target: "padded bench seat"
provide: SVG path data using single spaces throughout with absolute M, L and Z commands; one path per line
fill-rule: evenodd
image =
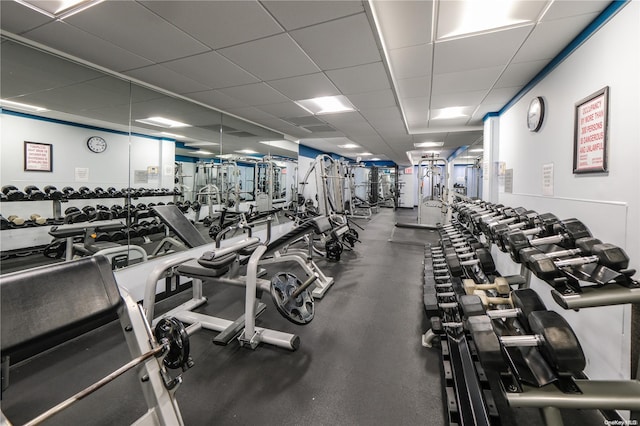
M 29 351 L 37 353 L 61 343 L 61 336 L 80 330 L 87 331 L 87 324 L 97 323 L 102 319 L 115 319 L 123 302 L 108 259 L 99 255 L 8 274 L 0 276 L 1 309 L 0 314 L 2 327 L 0 333 L 2 357 L 9 356 L 19 351 Z

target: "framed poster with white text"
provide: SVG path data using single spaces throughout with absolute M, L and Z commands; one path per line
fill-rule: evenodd
M 608 112 L 608 86 L 576 103 L 575 112 L 573 173 L 590 173 L 607 172 Z
M 24 171 L 35 171 L 52 172 L 52 144 L 39 143 L 35 142 L 30 142 L 24 141 Z

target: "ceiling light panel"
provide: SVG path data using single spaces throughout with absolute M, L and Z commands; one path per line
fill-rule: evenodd
M 52 18 L 61 19 L 71 16 L 97 4 L 102 2 L 104 0 L 15 0 L 16 2 L 45 15 Z
M 526 24 L 536 21 L 547 5 L 546 1 L 489 0 L 467 0 L 465 1 L 443 1 L 439 2 L 437 34 L 437 40 L 504 29 Z
M 434 142 L 428 141 L 426 142 L 414 143 L 414 147 L 418 148 L 433 147 L 440 147 L 444 145 L 444 142 Z
M 18 109 L 23 111 L 34 112 L 40 112 L 49 111 L 46 108 L 28 104 L 7 100 L 0 100 L 0 104 L 4 107 Z
M 141 123 L 160 127 L 169 128 L 191 127 L 191 125 L 174 120 L 163 117 L 157 116 L 150 117 L 143 119 L 138 119 L 134 121 Z
M 345 96 L 340 95 L 338 96 L 327 96 L 315 98 L 296 101 L 298 105 L 314 115 L 328 114 L 355 111 L 355 107 L 351 103 Z

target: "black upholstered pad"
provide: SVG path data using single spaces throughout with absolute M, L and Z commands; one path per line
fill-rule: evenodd
M 180 275 L 191 277 L 202 278 L 202 279 L 219 277 L 225 274 L 229 271 L 229 267 L 230 263 L 226 265 L 220 267 L 216 269 L 210 268 L 203 266 L 196 260 L 192 260 L 179 265 L 177 270 Z
M 1 348 L 3 357 L 13 352 L 27 348 L 33 345 L 42 348 L 48 339 L 65 332 L 86 327 L 88 322 L 109 316 L 114 316 L 122 301 L 109 261 L 104 256 L 94 256 L 18 272 L 0 276 L 1 310 Z
M 321 233 L 326 232 L 332 228 L 328 217 L 324 216 L 320 216 L 304 221 L 292 229 L 275 240 L 269 243 L 267 248 L 266 253 L 270 253 L 277 250 L 283 246 L 290 243 L 300 237 L 313 231 L 317 233 Z
M 203 236 L 175 205 L 165 205 L 161 206 L 156 206 L 152 207 L 158 216 L 169 228 L 173 232 L 190 248 L 198 247 L 211 242 L 206 240 Z

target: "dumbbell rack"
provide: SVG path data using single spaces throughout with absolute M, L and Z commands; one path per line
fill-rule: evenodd
M 440 333 L 441 363 L 445 386 L 446 402 L 449 424 L 466 425 L 500 425 L 499 414 L 490 389 L 489 382 L 480 363 L 472 340 L 462 327 L 448 327 Z M 450 295 L 460 289 L 460 283 L 448 276 L 437 273 L 440 269 L 434 267 L 432 252 L 432 247 L 428 244 L 425 248 L 424 271 L 424 300 L 427 316 L 435 321 L 435 317 L 443 318 L 443 321 L 459 321 L 461 317 L 457 302 L 447 301 L 456 299 L 455 295 Z
M 580 392 L 567 392 L 557 388 L 525 386 L 515 389 L 511 377 L 504 376 L 502 382 L 503 392 L 510 405 L 521 407 L 542 407 L 552 399 L 557 407 L 566 408 L 594 409 L 600 411 L 607 420 L 625 422 L 615 410 L 631 410 L 631 419 L 640 420 L 640 359 L 638 355 L 636 379 L 626 380 L 590 380 L 583 374 L 573 380 Z M 636 270 L 625 270 L 617 272 L 618 280 L 607 280 L 597 276 L 590 277 L 579 272 L 574 277 L 569 269 L 568 276 L 578 282 L 582 279 L 589 282 L 591 277 L 598 285 L 582 286 L 578 288 L 568 286 L 563 281 L 548 283 L 553 286 L 551 293 L 554 301 L 564 309 L 577 309 L 632 303 L 640 303 L 640 283 L 632 278 Z M 563 424 L 558 409 L 554 406 L 542 410 L 549 424 Z M 454 205 L 454 210 L 459 211 L 458 204 L 477 206 L 481 203 L 468 203 L 461 197 L 463 201 Z M 521 270 L 528 271 L 526 288 L 532 275 L 523 262 Z M 483 235 L 490 247 L 492 241 L 492 235 Z M 469 226 L 469 216 L 457 215 L 462 220 L 466 220 Z M 491 208 L 488 202 L 485 206 Z M 505 247 L 499 247 L 502 252 Z M 610 271 L 612 276 L 614 271 Z
M 48 220 L 44 225 L 24 226 L 11 228 L 2 230 L 2 255 L 8 255 L 13 254 L 20 255 L 24 255 L 39 251 L 51 242 L 51 237 L 48 233 L 50 226 L 62 224 L 62 220 L 64 216 L 62 207 L 64 203 L 88 202 L 92 202 L 98 203 L 102 200 L 110 199 L 115 200 L 124 200 L 125 204 L 129 200 L 136 199 L 140 197 L 144 197 L 150 199 L 165 199 L 168 197 L 175 201 L 177 195 L 170 192 L 166 194 L 140 194 L 135 197 L 130 197 L 126 195 L 102 197 L 82 198 L 72 198 L 31 200 L 27 198 L 13 201 L 3 200 L 0 207 L 19 205 L 37 206 L 36 209 L 42 209 L 47 203 L 51 203 L 52 218 Z M 33 213 L 26 212 L 24 207 L 21 208 L 25 215 Z

